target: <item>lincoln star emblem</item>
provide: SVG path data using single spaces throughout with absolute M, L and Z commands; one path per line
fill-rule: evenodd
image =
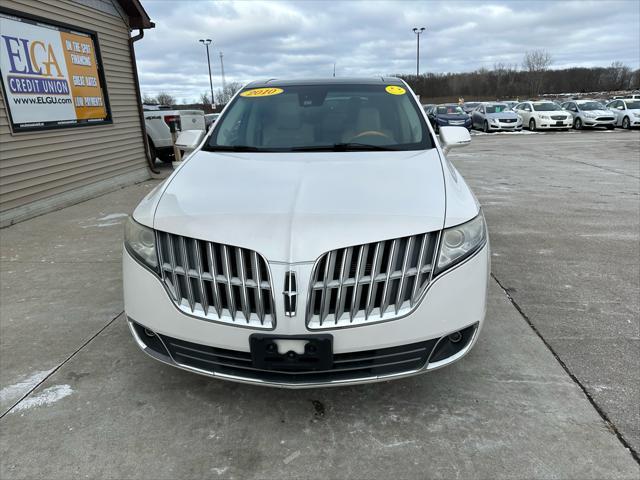
M 295 316 L 296 312 L 297 296 L 296 278 L 295 273 L 296 272 L 290 271 L 286 273 L 285 280 L 285 285 L 283 293 L 284 297 L 284 303 L 285 315 L 291 317 Z

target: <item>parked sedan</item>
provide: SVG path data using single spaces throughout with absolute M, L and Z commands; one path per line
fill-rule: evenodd
M 616 126 L 620 126 L 625 129 L 635 128 L 640 126 L 640 100 L 632 99 L 623 99 L 619 100 L 615 100 L 608 104 L 607 108 L 611 110 L 616 117 L 615 124 Z
M 141 201 L 126 224 L 123 257 L 124 301 L 128 326 L 137 345 L 154 359 L 191 372 L 231 381 L 294 388 L 340 385 L 389 380 L 431 371 L 459 360 L 472 349 L 484 322 L 490 266 L 490 253 L 485 219 L 475 196 L 445 155 L 448 149 L 470 143 L 469 131 L 459 127 L 442 127 L 439 138 L 434 135 L 410 87 L 399 78 L 268 81 L 250 83 L 232 99 L 212 129 L 183 142 L 192 153 L 170 177 Z
M 563 108 L 573 116 L 574 129 L 580 130 L 584 127 L 605 127 L 608 129 L 613 129 L 615 124 L 615 115 L 600 103 L 596 101 L 583 99 L 584 100 L 569 101 L 562 104 Z
M 469 114 L 481 104 L 481 102 L 465 102 L 460 105 L 462 109 L 463 109 L 465 113 Z
M 445 126 L 459 126 L 467 128 L 469 131 L 471 128 L 471 119 L 469 115 L 463 111 L 461 107 L 456 104 L 441 104 L 433 107 L 428 114 L 428 117 L 435 131 L 438 132 L 440 127 Z
M 472 123 L 472 128 L 481 129 L 485 132 L 505 130 L 508 131 L 521 131 L 523 125 L 521 117 L 510 109 L 506 103 L 482 103 L 471 113 Z
M 562 129 L 566 131 L 573 126 L 573 118 L 570 113 L 563 110 L 560 106 L 553 102 L 547 101 L 527 101 L 518 104 L 515 108 L 515 112 L 521 116 L 524 124 L 528 126 L 529 130 L 534 131 L 538 129 Z

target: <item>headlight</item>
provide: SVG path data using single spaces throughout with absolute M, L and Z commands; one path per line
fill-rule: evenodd
M 448 124 L 448 120 L 440 118 L 437 118 L 437 122 L 440 123 L 444 124 Z
M 586 112 L 584 113 L 585 117 L 591 118 L 595 118 L 596 116 L 597 115 L 590 112 Z
M 519 122 L 523 122 L 523 117 L 519 115 L 517 117 Z
M 486 241 L 486 226 L 483 214 L 481 213 L 473 219 L 463 224 L 443 230 L 438 259 L 436 273 L 439 273 L 462 261 L 470 256 L 482 247 Z
M 549 120 L 551 118 L 547 115 L 540 115 L 540 118 L 543 119 Z
M 491 121 L 493 123 L 499 123 L 499 119 L 497 118 L 492 118 Z
M 640 117 L 640 113 L 635 113 L 634 111 L 633 115 L 636 117 Z
M 158 267 L 158 263 L 156 251 L 155 236 L 154 231 L 150 228 L 144 226 L 134 221 L 132 217 L 129 217 L 125 225 L 125 234 L 124 243 L 127 250 L 135 259 L 152 270 L 157 271 Z

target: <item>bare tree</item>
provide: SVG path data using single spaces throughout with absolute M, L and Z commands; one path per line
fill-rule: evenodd
M 215 95 L 216 104 L 220 105 L 224 105 L 229 102 L 235 93 L 242 88 L 242 83 L 238 82 L 228 82 L 223 89 L 218 89 Z
M 552 56 L 547 50 L 539 50 L 526 51 L 523 61 L 523 69 L 529 73 L 529 78 L 530 94 L 536 96 L 540 94 L 544 85 L 545 74 L 552 62 Z
M 157 102 L 156 98 L 146 94 L 143 95 L 142 103 L 145 104 L 149 105 L 153 105 L 157 104 Z
M 630 87 L 631 79 L 633 74 L 630 68 L 619 61 L 614 61 L 606 70 L 603 81 L 605 90 L 623 90 Z
M 169 94 L 165 92 L 161 92 L 157 95 L 156 99 L 157 103 L 164 106 L 170 106 L 175 104 L 176 102 L 174 97 Z
M 209 93 L 203 92 L 199 97 L 198 101 L 204 106 L 210 106 L 211 104 L 211 100 L 208 94 Z

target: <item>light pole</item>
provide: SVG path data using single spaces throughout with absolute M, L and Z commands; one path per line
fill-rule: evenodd
M 413 28 L 413 32 L 416 34 L 417 40 L 417 53 L 416 60 L 417 64 L 416 69 L 416 76 L 419 76 L 419 71 L 420 49 L 420 35 L 424 32 L 425 28 L 423 27 L 419 27 L 421 28 Z
M 209 76 L 210 84 L 211 100 L 211 104 L 212 108 L 215 108 L 214 96 L 213 89 L 212 80 L 211 67 L 209 50 L 209 46 L 212 42 L 212 40 L 210 39 L 200 39 L 199 42 L 205 46 L 207 55 L 208 67 Z

